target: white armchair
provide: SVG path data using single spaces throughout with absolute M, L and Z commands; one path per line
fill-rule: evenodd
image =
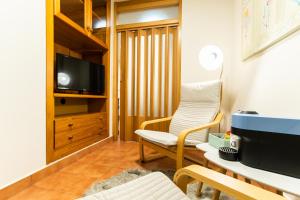
M 134 132 L 139 136 L 140 150 L 140 161 L 146 161 L 144 154 L 144 144 L 154 149 L 160 153 L 169 157 L 177 161 L 177 169 L 183 168 L 184 150 L 185 147 L 193 148 L 197 144 L 207 142 L 208 134 L 208 129 L 219 124 L 222 120 L 223 114 L 219 112 L 220 108 L 221 90 L 221 81 L 217 80 L 218 81 L 212 81 L 200 83 L 183 84 L 181 91 L 181 100 L 178 108 L 173 116 L 161 119 L 146 121 L 142 123 L 140 129 Z M 164 132 L 145 130 L 148 125 L 162 122 L 171 121 L 169 129 L 169 132 Z

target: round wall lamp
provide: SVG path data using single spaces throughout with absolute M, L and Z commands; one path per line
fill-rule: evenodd
M 200 64 L 203 68 L 209 71 L 217 70 L 218 68 L 222 67 L 224 57 L 223 54 L 222 50 L 217 46 L 213 45 L 207 45 L 201 49 L 198 56 Z

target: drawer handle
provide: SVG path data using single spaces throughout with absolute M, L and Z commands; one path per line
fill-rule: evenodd
M 69 136 L 68 139 L 71 140 L 73 139 L 73 136 Z
M 69 126 L 70 127 L 71 127 L 75 124 L 71 123 L 67 125 Z

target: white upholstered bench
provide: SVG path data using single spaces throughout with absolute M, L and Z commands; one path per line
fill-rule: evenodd
M 174 183 L 165 175 L 159 172 L 155 172 L 124 184 L 92 195 L 81 198 L 80 200 L 189 200 L 189 198 L 185 195 L 187 184 L 194 180 L 200 181 L 209 185 L 225 193 L 238 199 L 248 200 L 259 199 L 264 200 L 268 199 L 277 200 L 284 200 L 285 198 L 276 194 L 225 175 L 204 167 L 197 165 L 191 165 L 177 171 L 174 177 Z
M 168 200 L 189 200 L 183 192 L 166 176 L 160 172 L 155 172 L 139 178 L 122 185 L 113 188 L 99 193 L 82 198 L 81 200 Z

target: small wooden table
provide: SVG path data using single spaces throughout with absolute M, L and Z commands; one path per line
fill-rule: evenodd
M 300 197 L 300 179 L 295 178 L 271 172 L 250 167 L 238 162 L 227 161 L 223 159 L 219 158 L 218 150 L 207 143 L 197 144 L 196 148 L 200 150 L 205 152 L 204 156 L 207 161 L 215 164 L 226 170 L 230 170 L 234 173 L 239 174 L 247 178 L 247 179 L 254 180 L 258 182 L 272 187 L 280 191 L 295 195 Z

